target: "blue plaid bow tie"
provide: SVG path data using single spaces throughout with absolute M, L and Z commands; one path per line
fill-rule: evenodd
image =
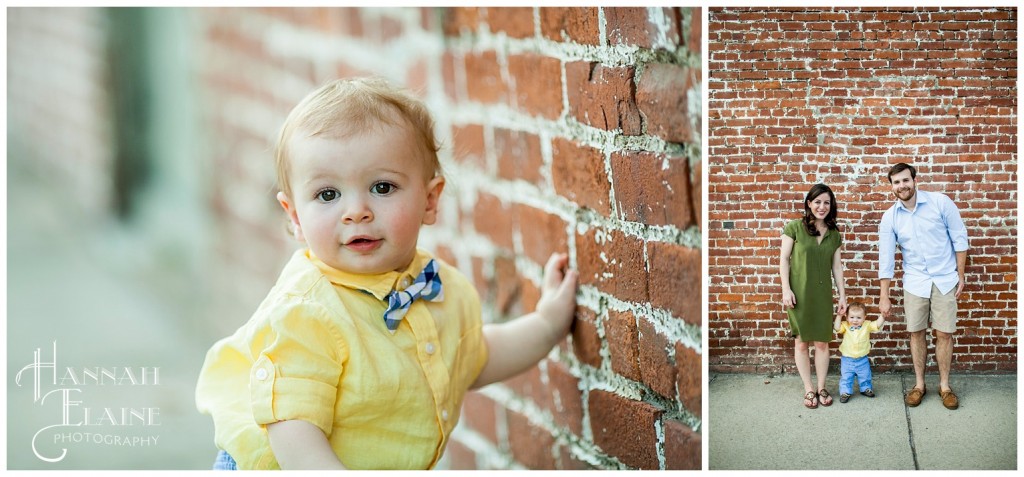
M 857 326 L 852 326 L 849 328 L 852 332 L 853 331 L 860 329 L 862 327 L 859 325 Z
M 382 316 L 389 331 L 394 334 L 399 324 L 414 301 L 419 298 L 435 302 L 443 301 L 443 288 L 435 260 L 431 259 L 412 284 L 403 290 L 393 290 L 385 297 L 389 305 Z

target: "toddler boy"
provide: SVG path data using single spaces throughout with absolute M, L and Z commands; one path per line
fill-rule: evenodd
M 302 243 L 257 311 L 235 334 L 216 343 L 207 354 L 196 391 L 198 408 L 215 419 L 215 443 L 220 450 L 215 468 L 230 469 L 424 469 L 433 467 L 442 455 L 467 390 L 511 377 L 533 366 L 564 338 L 574 315 L 577 273 L 567 269 L 567 255 L 554 253 L 545 265 L 537 311 L 507 323 L 482 325 L 479 298 L 469 280 L 452 267 L 416 247 L 420 226 L 435 223 L 445 180 L 439 167 L 431 117 L 421 102 L 379 80 L 333 81 L 310 94 L 291 111 L 281 130 L 275 151 L 280 191 L 276 197 L 289 218 L 292 234 Z
M 853 302 L 848 305 L 847 314 L 847 321 L 841 322 L 841 316 L 837 315 L 834 324 L 834 330 L 844 336 L 839 349 L 841 353 L 840 403 L 847 403 L 851 397 L 854 377 L 856 377 L 861 394 L 871 398 L 875 397 L 872 387 L 872 376 L 868 354 L 870 350 L 870 333 L 879 331 L 885 322 L 884 316 L 875 321 L 865 321 L 866 313 L 864 305 L 858 302 Z

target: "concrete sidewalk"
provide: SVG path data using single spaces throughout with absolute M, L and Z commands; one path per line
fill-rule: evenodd
M 959 410 L 951 411 L 944 408 L 938 395 L 938 376 L 927 375 L 928 393 L 919 407 L 909 408 L 903 402 L 903 394 L 914 385 L 913 374 L 874 374 L 875 399 L 855 394 L 847 404 L 839 403 L 838 375 L 830 374 L 826 386 L 834 398 L 833 406 L 810 409 L 803 407 L 803 387 L 797 375 L 773 377 L 745 374 L 711 374 L 709 386 L 709 413 L 706 430 L 710 470 L 737 469 L 861 470 L 876 469 L 901 470 L 1017 470 L 1017 376 L 951 376 L 951 386 L 961 400 Z

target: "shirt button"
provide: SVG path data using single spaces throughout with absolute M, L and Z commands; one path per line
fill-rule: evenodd
M 266 369 L 261 368 L 256 371 L 255 376 L 257 380 L 262 380 L 260 381 L 267 379 L 268 375 L 268 373 Z
M 411 280 L 407 275 L 400 280 L 400 287 L 403 289 L 408 288 L 411 284 Z
M 442 420 L 447 420 L 449 416 L 449 414 L 447 410 L 442 410 L 441 415 Z
M 434 354 L 435 348 L 435 347 L 433 343 L 427 343 L 425 346 L 425 352 L 430 355 Z

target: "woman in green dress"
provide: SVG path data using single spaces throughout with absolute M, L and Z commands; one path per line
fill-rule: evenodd
M 833 282 L 839 291 L 838 315 L 844 315 L 847 307 L 840 253 L 842 241 L 836 222 L 838 204 L 831 189 L 823 184 L 816 184 L 809 191 L 804 202 L 804 217 L 787 223 L 783 230 L 780 266 L 784 307 L 787 311 L 792 334 L 795 338 L 795 362 L 805 388 L 804 405 L 809 408 L 832 405 L 832 398 L 825 387 L 829 361 L 829 345 L 833 336 Z M 809 347 L 814 346 L 814 363 L 818 387 L 812 387 Z

